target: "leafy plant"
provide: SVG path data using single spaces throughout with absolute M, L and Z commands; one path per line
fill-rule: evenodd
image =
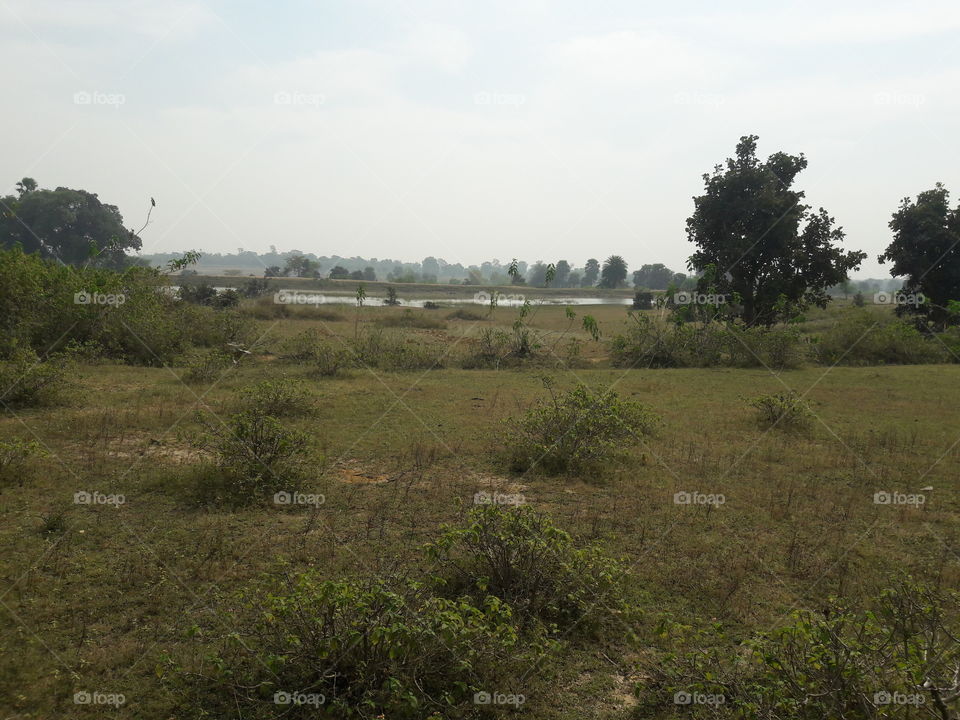
M 0 441 L 0 486 L 11 484 L 15 480 L 21 488 L 26 477 L 26 466 L 31 459 L 45 457 L 47 453 L 43 446 L 35 441 L 16 440 Z
M 551 475 L 580 471 L 612 458 L 620 452 L 623 444 L 653 432 L 660 422 L 658 416 L 638 402 L 620 399 L 614 391 L 602 388 L 594 392 L 581 383 L 563 395 L 556 395 L 548 382 L 552 401 L 530 408 L 522 418 L 508 420 L 500 439 L 506 449 L 509 466 L 513 471 L 524 472 L 536 469 Z
M 803 427 L 809 424 L 813 414 L 798 394 L 794 390 L 786 392 L 761 395 L 751 400 L 749 404 L 757 410 L 760 422 L 770 427 L 789 428 Z
M 265 380 L 252 387 L 242 390 L 240 394 L 240 403 L 243 408 L 251 410 L 258 410 L 265 414 L 278 417 L 307 415 L 313 412 L 313 395 L 303 382 L 299 382 L 288 378 L 282 378 L 277 380 Z

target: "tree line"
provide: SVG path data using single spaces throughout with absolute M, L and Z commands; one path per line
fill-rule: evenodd
M 694 247 L 684 274 L 658 264 L 647 264 L 632 273 L 633 287 L 651 290 L 695 289 L 698 296 L 723 297 L 745 324 L 769 325 L 796 317 L 809 307 L 824 307 L 831 300 L 831 288 L 850 289 L 849 275 L 868 257 L 864 251 L 842 249 L 845 231 L 825 209 L 806 205 L 804 192 L 796 187 L 796 178 L 808 166 L 806 156 L 777 152 L 764 159 L 757 157 L 757 135 L 740 137 L 733 156 L 703 176 L 704 193 L 693 198 L 694 209 L 686 224 L 687 239 Z M 170 259 L 164 254 L 143 257 L 131 256 L 142 247 L 139 232 L 126 228 L 118 207 L 101 202 L 96 194 L 67 188 L 41 189 L 33 178 L 24 178 L 16 185 L 16 194 L 0 197 L 0 247 L 15 247 L 72 265 L 90 265 L 118 269 L 134 264 L 152 265 Z M 334 279 L 403 282 L 454 282 L 460 284 L 523 284 L 540 287 L 618 288 L 627 286 L 628 267 L 622 256 L 612 254 L 603 263 L 591 257 L 579 268 L 566 261 L 528 263 L 515 260 L 505 266 L 496 260 L 466 267 L 429 256 L 419 263 L 357 258 L 323 258 L 297 251 L 281 254 L 274 247 L 265 255 L 239 250 L 237 255 L 213 256 L 268 276 L 327 277 Z M 947 188 L 938 183 L 913 199 L 904 197 L 889 223 L 893 239 L 877 261 L 890 264 L 891 276 L 903 279 L 900 294 L 920 301 L 897 303 L 897 313 L 914 315 L 918 323 L 939 327 L 960 322 L 960 207 L 951 208 Z

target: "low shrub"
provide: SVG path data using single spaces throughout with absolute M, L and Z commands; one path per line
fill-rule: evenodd
M 218 499 L 231 504 L 245 504 L 269 497 L 280 491 L 293 492 L 301 489 L 304 478 L 304 467 L 307 454 L 307 438 L 301 433 L 287 429 L 275 418 L 257 409 L 249 409 L 231 416 L 225 425 L 212 422 L 205 422 L 207 433 L 196 442 L 213 453 L 221 487 L 213 489 L 220 494 Z
M 925 717 L 953 718 L 960 696 L 960 627 L 956 618 L 957 597 L 901 579 L 862 610 L 833 600 L 822 612 L 800 611 L 793 613 L 791 624 L 734 646 L 719 626 L 686 639 L 683 629 L 678 633 L 692 649 L 667 655 L 650 668 L 652 682 L 637 692 L 649 695 L 650 704 L 676 707 L 676 696 L 722 696 L 722 702 L 690 704 L 691 716 L 753 720 L 845 718 L 852 720 Z
M 286 378 L 275 380 L 265 380 L 240 392 L 240 402 L 241 408 L 249 410 L 258 410 L 265 414 L 278 417 L 289 416 L 299 416 L 311 414 L 314 409 L 312 392 L 301 382 Z
M 0 487 L 11 485 L 15 482 L 21 488 L 27 476 L 27 465 L 32 459 L 45 457 L 47 453 L 43 446 L 35 441 L 11 440 L 13 441 L 0 441 Z
M 429 329 L 441 329 L 446 328 L 446 323 L 439 318 L 429 316 L 423 313 L 415 313 L 412 309 L 406 308 L 399 313 L 393 312 L 389 314 L 382 315 L 377 318 L 376 324 L 383 327 L 399 327 Z
M 386 581 L 382 579 L 329 581 L 310 572 L 293 577 L 266 577 L 230 602 L 232 609 L 222 625 L 238 631 L 220 639 L 211 662 L 199 663 L 197 669 L 174 666 L 175 676 L 186 682 L 192 700 L 213 716 L 223 717 L 240 712 L 245 718 L 310 717 L 365 718 L 386 717 L 410 720 L 432 717 L 460 717 L 475 712 L 473 694 L 491 687 L 506 687 L 512 669 L 515 676 L 529 666 L 540 646 L 527 637 L 522 644 L 509 607 L 492 595 L 478 603 L 432 596 L 416 583 Z M 290 695 L 301 697 L 300 705 L 289 702 Z
M 806 427 L 811 421 L 813 414 L 797 393 L 791 390 L 787 392 L 762 395 L 750 400 L 750 405 L 756 409 L 760 423 L 768 427 L 777 427 L 782 429 Z
M 219 379 L 233 364 L 233 358 L 228 354 L 220 350 L 211 350 L 200 352 L 195 352 L 189 356 L 186 365 L 186 370 L 183 374 L 181 379 L 188 384 L 209 383 Z
M 818 339 L 816 346 L 817 355 L 820 363 L 862 366 L 896 364 L 920 364 L 949 362 L 951 358 L 949 351 L 933 337 L 927 337 L 912 325 L 902 321 L 884 317 L 863 309 L 841 319 Z
M 426 342 L 421 338 L 408 336 L 401 333 L 387 332 L 381 329 L 363 329 L 352 345 L 355 360 L 361 366 L 390 371 L 399 371 L 438 368 L 443 367 L 444 348 L 434 343 Z
M 307 367 L 312 375 L 327 377 L 340 375 L 353 365 L 354 359 L 349 349 L 336 339 L 330 340 L 314 328 L 292 338 L 285 343 L 282 350 L 281 360 Z
M 574 628 L 581 633 L 589 633 L 596 630 L 612 612 L 623 612 L 627 606 L 623 584 L 627 571 L 621 563 L 606 556 L 597 547 L 577 548 L 569 535 L 555 526 L 549 518 L 527 506 L 508 508 L 495 505 L 482 505 L 470 511 L 465 527 L 447 528 L 437 541 L 428 546 L 428 554 L 442 570 L 435 579 L 442 592 L 452 597 L 470 595 L 478 600 L 488 595 L 494 595 L 512 607 L 524 626 L 531 620 L 544 623 L 550 632 L 568 631 Z
M 446 319 L 453 320 L 473 321 L 474 322 L 486 320 L 487 317 L 468 308 L 461 307 L 448 314 Z
M 510 470 L 524 472 L 536 469 L 551 475 L 594 469 L 617 456 L 625 443 L 653 432 L 660 422 L 659 417 L 640 403 L 621 399 L 614 391 L 607 389 L 592 390 L 581 384 L 559 397 L 550 387 L 551 403 L 539 403 L 520 418 L 508 420 L 499 441 L 505 449 Z
M 26 348 L 18 348 L 10 353 L 7 360 L 0 361 L 0 407 L 4 406 L 15 409 L 58 404 L 64 401 L 71 386 L 68 376 L 70 358 L 69 354 L 56 354 L 44 359 L 39 358 L 34 351 Z

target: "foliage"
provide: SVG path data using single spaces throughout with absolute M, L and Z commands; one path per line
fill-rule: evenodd
M 382 315 L 376 319 L 376 323 L 381 326 L 386 327 L 401 327 L 427 329 L 441 329 L 446 327 L 446 323 L 442 320 L 438 318 L 430 316 L 424 313 L 416 313 L 412 310 L 407 308 L 398 313 L 394 312 L 389 314 Z
M 925 335 L 909 324 L 863 310 L 845 316 L 824 332 L 815 347 L 819 361 L 825 364 L 860 365 L 918 364 L 947 362 L 951 357 L 943 344 L 929 334 Z
M 601 388 L 595 392 L 581 383 L 565 394 L 557 395 L 548 380 L 551 402 L 537 404 L 518 419 L 507 420 L 500 441 L 505 449 L 510 468 L 518 473 L 536 469 L 551 475 L 584 471 L 616 456 L 627 442 L 652 433 L 660 423 L 658 416 L 638 402 L 620 399 L 614 391 Z
M 891 274 L 895 277 L 906 277 L 902 292 L 908 295 L 924 297 L 924 302 L 898 304 L 898 313 L 910 313 L 918 315 L 939 329 L 955 321 L 948 309 L 950 300 L 960 300 L 960 206 L 952 210 L 949 206 L 949 191 L 938 182 L 933 189 L 920 193 L 915 202 L 905 198 L 889 224 L 895 238 L 878 259 L 880 263 L 892 261 Z
M 221 377 L 232 364 L 232 359 L 228 354 L 218 349 L 194 353 L 188 360 L 186 370 L 182 376 L 182 380 L 187 383 L 209 383 Z
M 809 424 L 812 414 L 810 410 L 795 391 L 791 390 L 786 392 L 760 395 L 750 401 L 750 405 L 757 410 L 760 422 L 770 427 L 777 427 L 782 429 L 803 427 Z
M 402 371 L 443 367 L 444 353 L 442 347 L 395 332 L 388 332 L 378 328 L 368 328 L 360 332 L 352 347 L 356 363 L 364 367 L 390 371 Z
M 282 378 L 275 380 L 265 380 L 240 392 L 240 405 L 249 410 L 258 410 L 268 415 L 277 417 L 310 415 L 314 410 L 313 395 L 305 383 L 287 378 Z
M 22 487 L 26 476 L 26 465 L 31 459 L 45 457 L 48 453 L 41 444 L 35 441 L 26 441 L 14 439 L 9 441 L 0 441 L 0 488 L 15 481 Z
M 311 329 L 295 336 L 285 343 L 281 360 L 307 366 L 316 375 L 327 377 L 335 376 L 340 374 L 352 365 L 353 359 L 351 352 L 338 341 L 331 342 L 315 329 Z
M 693 710 L 715 718 L 743 718 L 747 720 L 820 720 L 824 718 L 848 718 L 852 720 L 922 717 L 953 718 L 960 698 L 960 646 L 955 597 L 901 578 L 865 609 L 856 609 L 834 599 L 823 612 L 799 611 L 792 613 L 790 625 L 749 639 L 735 652 L 717 643 L 730 643 L 719 626 L 691 638 L 701 648 L 667 656 L 653 671 L 660 701 L 669 702 L 677 692 L 723 695 L 724 703 Z
M 266 498 L 280 491 L 293 492 L 302 487 L 308 439 L 301 433 L 285 428 L 281 422 L 256 407 L 232 415 L 225 424 L 205 420 L 206 434 L 197 440 L 198 444 L 213 452 L 220 481 L 223 494 L 219 499 L 229 503 L 245 504 Z
M 54 190 L 37 188 L 36 181 L 25 177 L 19 184 L 19 197 L 9 196 L 0 198 L 0 248 L 9 249 L 19 246 L 27 252 L 70 265 L 95 264 L 102 267 L 123 268 L 131 263 L 125 251 L 141 249 L 141 241 L 135 232 L 124 227 L 123 218 L 116 206 L 102 203 L 96 194 L 85 191 L 59 187 Z
M 695 212 L 687 221 L 688 239 L 698 247 L 690 259 L 691 269 L 701 272 L 714 271 L 699 280 L 698 290 L 729 295 L 740 306 L 742 319 L 748 324 L 769 325 L 791 316 L 808 305 L 824 306 L 830 301 L 825 289 L 840 283 L 867 255 L 858 251 L 844 252 L 838 247 L 845 235 L 823 208 L 814 214 L 802 201 L 804 193 L 793 188 L 796 177 L 807 165 L 806 157 L 777 152 L 762 162 L 756 156 L 756 136 L 743 136 L 737 146 L 736 156 L 704 177 L 705 193 L 694 199 Z
M 440 538 L 428 547 L 429 556 L 439 564 L 442 573 L 435 578 L 443 593 L 455 598 L 467 594 L 479 599 L 489 595 L 495 596 L 509 605 L 523 622 L 544 623 L 550 632 L 577 630 L 580 634 L 594 631 L 611 612 L 621 612 L 627 607 L 623 585 L 627 570 L 621 563 L 604 555 L 598 547 L 577 548 L 569 534 L 556 527 L 548 516 L 524 505 L 513 509 L 490 504 L 471 509 L 464 527 L 447 527 Z
M 628 269 L 627 264 L 621 256 L 613 255 L 604 260 L 599 285 L 602 288 L 613 289 L 623 286 L 626 282 L 627 273 Z
M 31 349 L 19 348 L 11 353 L 6 360 L 0 361 L 0 407 L 16 409 L 56 404 L 60 403 L 71 384 L 68 379 L 69 355 L 64 353 L 52 355 L 44 359 L 39 357 Z

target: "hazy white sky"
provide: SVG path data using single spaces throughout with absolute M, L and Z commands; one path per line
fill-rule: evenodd
M 129 226 L 140 226 L 151 195 L 159 204 L 144 238 L 144 252 L 195 248 L 213 251 L 292 249 L 325 254 L 418 260 L 429 254 L 466 264 L 494 258 L 582 262 L 588 257 L 622 254 L 632 266 L 659 261 L 681 270 L 691 250 L 683 228 L 704 173 L 731 154 L 740 135 L 760 134 L 759 152 L 804 152 L 811 163 L 798 182 L 811 205 L 826 207 L 848 233 L 846 247 L 865 249 L 870 256 L 860 275 L 887 275 L 874 259 L 890 239 L 887 224 L 900 199 L 942 181 L 959 193 L 960 3 L 953 2 L 552 2 L 548 0 L 265 1 L 171 0 L 0 0 L 0 57 L 5 68 L 0 123 L 4 148 L 0 192 L 11 192 L 21 176 L 33 176 L 43 186 L 84 188 L 119 206 Z

